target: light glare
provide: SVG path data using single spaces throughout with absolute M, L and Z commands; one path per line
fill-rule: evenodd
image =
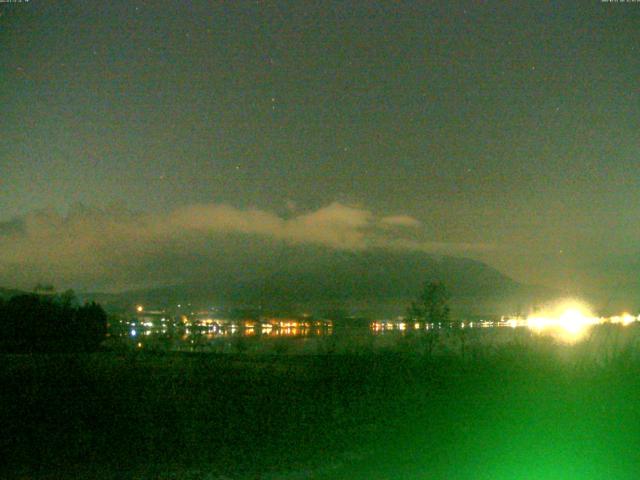
M 511 318 L 505 319 L 505 324 L 511 327 L 524 326 L 539 334 L 548 334 L 559 340 L 569 343 L 574 343 L 582 339 L 590 330 L 592 326 L 605 323 L 618 324 L 627 326 L 639 319 L 626 312 L 621 315 L 608 318 L 599 317 L 593 314 L 588 305 L 583 302 L 575 300 L 565 300 L 535 312 L 523 320 L 519 318 Z

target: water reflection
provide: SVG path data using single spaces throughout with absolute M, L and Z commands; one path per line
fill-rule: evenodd
M 638 318 L 627 313 L 607 318 L 594 317 L 583 305 L 565 304 L 525 317 L 504 317 L 494 320 L 475 319 L 466 321 L 441 323 L 409 322 L 403 318 L 378 320 L 359 324 L 342 323 L 336 326 L 332 321 L 324 320 L 276 318 L 256 320 L 231 320 L 211 318 L 189 318 L 182 316 L 171 319 L 160 311 L 154 318 L 147 312 L 113 326 L 110 333 L 112 340 L 136 349 L 153 349 L 166 351 L 259 352 L 296 352 L 319 353 L 346 350 L 395 348 L 399 345 L 409 351 L 418 351 L 438 345 L 435 350 L 455 350 L 461 341 L 466 347 L 474 342 L 493 343 L 513 340 L 513 334 L 522 337 L 549 336 L 564 343 L 573 344 L 585 339 L 594 326 L 605 324 L 618 325 L 621 329 L 636 322 Z
M 330 337 L 334 332 L 332 321 L 304 321 L 289 319 L 274 319 L 263 321 L 236 321 L 207 319 L 200 321 L 185 321 L 181 318 L 175 322 L 153 321 L 148 318 L 130 319 L 111 326 L 110 336 L 112 341 L 123 342 L 136 349 L 150 348 L 169 351 L 181 350 L 200 351 L 238 351 L 250 348 L 256 350 L 270 344 L 272 340 L 278 339 L 289 340 L 293 342 Z M 283 350 L 283 345 L 279 343 L 278 350 Z
M 486 320 L 465 322 L 429 323 L 422 323 L 418 322 L 412 323 L 401 321 L 384 320 L 382 321 L 372 321 L 369 327 L 372 334 L 383 334 L 386 332 L 414 332 L 436 330 L 475 328 L 488 328 L 509 326 L 511 325 L 508 320 L 492 321 Z

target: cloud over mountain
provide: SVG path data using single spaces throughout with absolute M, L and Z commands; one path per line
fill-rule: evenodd
M 287 245 L 314 245 L 332 249 L 354 251 L 380 247 L 401 250 L 419 250 L 440 253 L 463 253 L 483 246 L 447 244 L 417 239 L 415 235 L 407 236 L 407 226 L 415 230 L 421 223 L 408 215 L 381 216 L 365 208 L 344 205 L 336 202 L 316 210 L 285 217 L 268 211 L 256 209 L 241 209 L 225 204 L 200 204 L 181 207 L 165 213 L 139 213 L 120 208 L 99 209 L 76 205 L 65 216 L 51 210 L 40 211 L 0 224 L 0 283 L 26 287 L 42 281 L 78 288 L 125 288 L 190 280 L 213 270 L 218 271 L 252 263 L 262 264 L 266 270 L 273 261 L 273 252 L 276 245 L 281 256 Z
M 380 224 L 384 226 L 395 227 L 397 226 L 402 227 L 419 227 L 421 224 L 421 222 L 414 218 L 410 216 L 406 215 L 397 215 L 393 216 L 388 216 L 381 219 Z

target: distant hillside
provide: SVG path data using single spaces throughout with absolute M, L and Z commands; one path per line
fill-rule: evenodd
M 15 289 L 1 288 L 0 286 L 0 298 L 7 299 L 17 295 L 28 293 L 23 291 Z
M 485 314 L 492 315 L 527 310 L 530 306 L 553 297 L 557 293 L 549 289 L 522 285 L 484 263 L 464 258 L 431 255 L 420 252 L 405 252 L 382 249 L 372 249 L 364 251 L 339 251 L 318 247 L 299 246 L 289 248 L 267 262 L 245 262 L 241 265 L 214 270 L 199 282 L 113 294 L 84 294 L 83 298 L 96 300 L 110 307 L 122 307 L 137 303 L 160 306 L 189 302 L 198 306 L 221 305 L 261 305 L 266 308 L 301 308 L 319 311 L 337 307 L 370 314 L 382 313 L 387 314 L 402 313 L 410 301 L 417 295 L 425 281 L 438 279 L 444 282 L 451 292 L 454 312 L 460 315 Z

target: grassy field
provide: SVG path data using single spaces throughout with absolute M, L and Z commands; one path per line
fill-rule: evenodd
M 628 352 L 611 357 L 605 362 L 566 362 L 546 348 L 518 343 L 503 345 L 492 353 L 469 360 L 452 355 L 433 358 L 393 352 L 339 355 L 230 355 L 130 352 L 106 352 L 78 355 L 1 356 L 0 416 L 2 475 L 7 478 L 274 478 L 552 479 L 636 479 L 640 458 L 640 361 Z

